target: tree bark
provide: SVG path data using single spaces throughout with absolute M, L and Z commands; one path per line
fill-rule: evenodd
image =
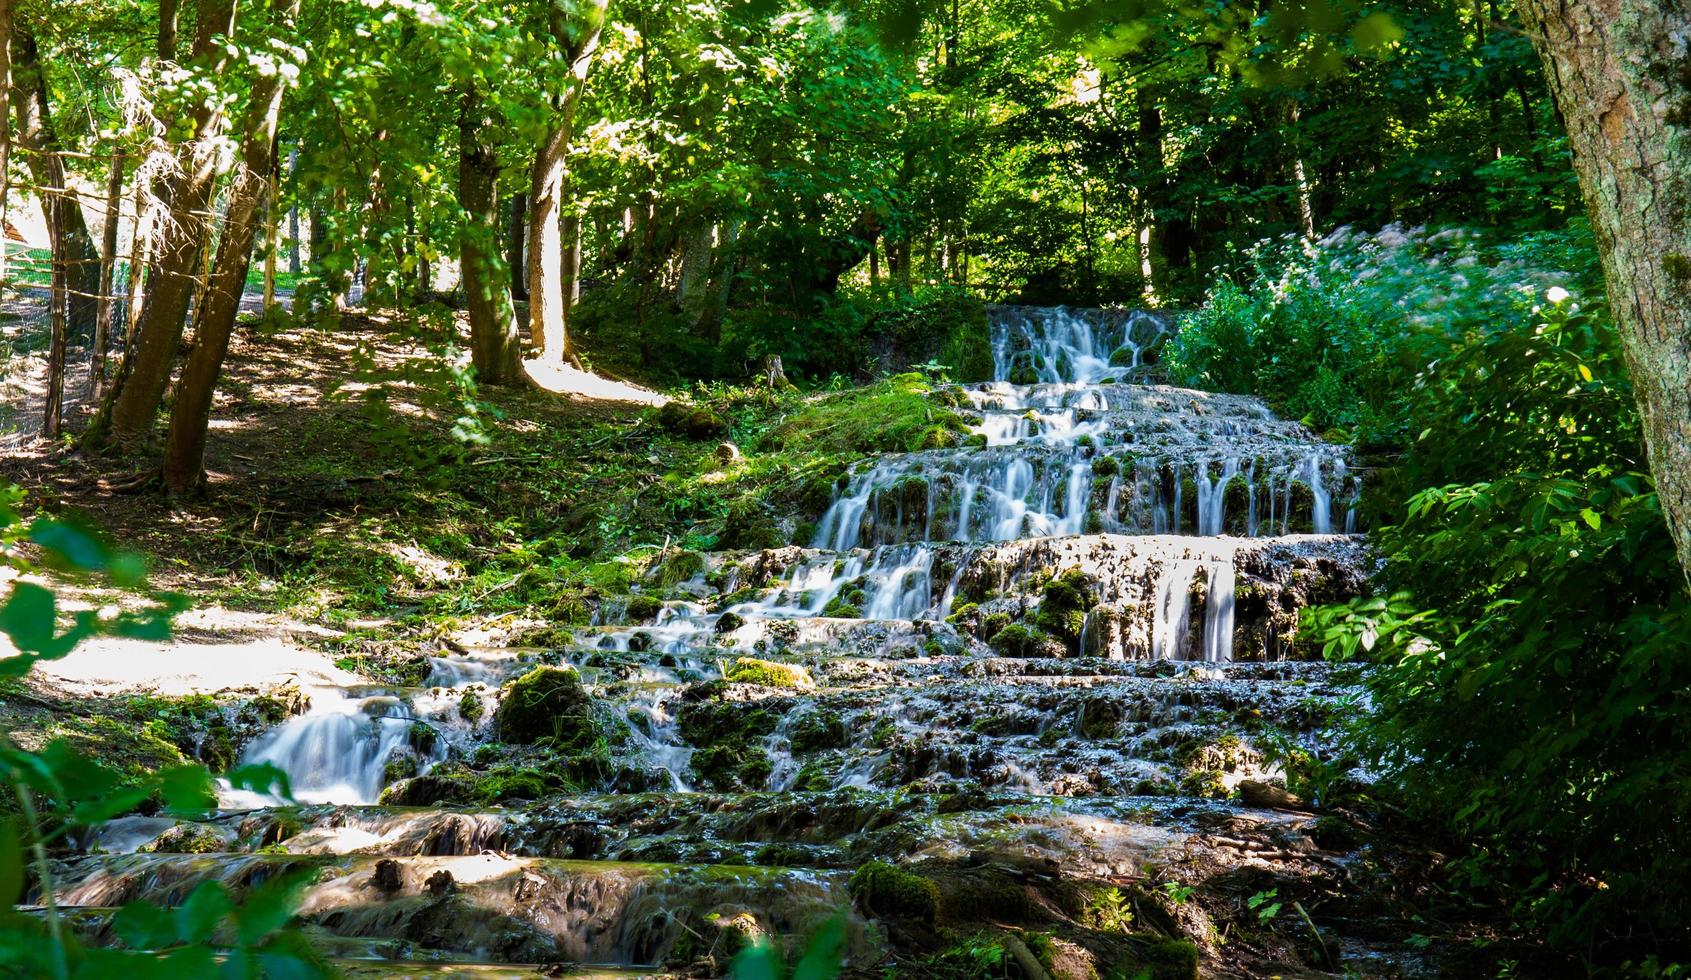
M 0 0 L 0 229 L 3 229 L 10 198 L 11 127 L 8 123 L 11 117 L 13 75 L 11 51 L 14 35 L 14 0 Z M 5 283 L 7 262 L 6 251 L 8 244 L 0 230 L 0 287 Z
M 507 244 L 507 267 L 512 270 L 525 270 L 525 277 L 512 278 L 511 291 L 514 300 L 527 300 L 527 294 L 525 248 L 527 239 L 526 222 L 528 207 L 528 194 L 521 192 L 512 194 L 508 209 Z
M 552 127 L 537 150 L 532 165 L 528 221 L 528 281 L 530 336 L 541 358 L 561 364 L 567 347 L 566 304 L 562 279 L 563 246 L 560 224 L 567 172 L 567 160 L 574 118 L 598 43 L 608 0 L 586 0 L 573 18 L 557 5 L 551 6 L 550 25 L 552 38 L 571 66 L 566 90 L 559 97 L 553 113 Z
M 204 480 L 203 463 L 210 408 L 240 307 L 262 208 L 270 196 L 275 168 L 275 137 L 284 90 L 279 73 L 259 77 L 253 86 L 242 143 L 242 157 L 229 197 L 224 231 L 206 293 L 194 346 L 179 381 L 173 403 L 163 468 L 164 483 L 170 492 L 180 494 L 197 489 Z M 286 36 L 297 14 L 300 0 L 279 0 L 277 28 Z
M 210 231 L 206 218 L 219 174 L 216 140 L 223 123 L 221 113 L 208 100 L 194 106 L 192 138 L 181 150 L 183 173 L 171 182 L 170 221 L 158 247 L 157 270 L 145 299 L 136 337 L 129 376 L 117 390 L 106 425 L 97 420 L 88 433 L 91 444 L 130 448 L 147 435 L 158 409 L 183 332 L 188 308 L 197 284 L 197 263 Z M 192 58 L 199 69 L 216 76 L 224 70 L 228 56 L 225 46 L 213 43 L 216 36 L 233 34 L 235 14 L 235 0 L 200 0 Z
M 60 227 L 66 209 L 63 195 L 51 194 L 44 197 L 43 201 L 51 244 L 51 271 L 49 305 L 50 339 L 42 430 L 43 438 L 54 439 L 59 435 L 61 427 L 68 324 L 68 271 L 67 240 Z
M 1605 270 L 1609 299 L 1631 375 L 1660 502 L 1682 566 L 1691 582 L 1691 202 L 1691 4 L 1648 0 L 1523 0 L 1519 8 L 1569 132 L 1573 157 Z
M 103 392 L 105 376 L 105 366 L 113 323 L 115 274 L 121 201 L 123 170 L 123 154 L 113 151 L 105 201 L 105 221 L 103 229 L 97 311 L 90 372 L 91 398 L 96 405 Z
M 67 317 L 68 329 L 79 336 L 91 336 L 95 326 L 99 280 L 99 257 L 79 203 L 67 193 L 69 189 L 59 140 L 52 120 L 49 97 L 36 40 L 29 30 L 17 30 L 14 35 L 12 57 L 16 95 L 17 136 L 27 167 L 45 206 L 48 196 L 59 197 L 58 221 L 48 223 L 53 234 L 64 239 L 62 244 L 68 297 Z
M 495 385 L 512 383 L 519 375 L 520 338 L 508 286 L 510 270 L 501 265 L 498 247 L 500 218 L 496 194 L 498 164 L 495 150 L 485 142 L 484 131 L 488 124 L 485 105 L 472 90 L 463 94 L 460 100 L 458 202 L 464 213 L 459 238 L 460 266 L 470 324 L 472 361 L 478 383 Z

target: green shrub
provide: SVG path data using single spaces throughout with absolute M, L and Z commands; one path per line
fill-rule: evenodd
M 1422 372 L 1414 424 L 1422 428 L 1396 478 L 1415 492 L 1392 522 L 1374 532 L 1382 595 L 1309 613 L 1331 659 L 1368 656 L 1377 666 L 1365 675 L 1375 711 L 1359 718 L 1352 734 L 1357 750 L 1428 821 L 1441 823 L 1471 845 L 1458 866 L 1468 885 L 1506 890 L 1524 927 L 1547 926 L 1553 941 L 1598 959 L 1632 956 L 1638 935 L 1691 940 L 1691 901 L 1681 883 L 1691 872 L 1683 815 L 1691 808 L 1691 714 L 1691 606 L 1646 466 L 1640 429 L 1616 336 L 1600 310 L 1548 305 L 1533 321 L 1472 334 Z

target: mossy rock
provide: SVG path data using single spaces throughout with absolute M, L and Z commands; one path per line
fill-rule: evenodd
M 988 642 L 992 649 L 1001 656 L 1016 658 L 1035 658 L 1049 655 L 1057 645 L 1053 639 L 1039 629 L 1018 623 L 1011 623 L 993 635 Z
M 791 749 L 794 753 L 806 753 L 827 749 L 844 748 L 848 743 L 849 733 L 845 723 L 838 713 L 824 709 L 801 713 L 789 726 L 789 738 Z
M 495 730 L 503 741 L 518 744 L 531 744 L 543 738 L 551 738 L 562 748 L 581 748 L 591 744 L 598 735 L 592 712 L 592 702 L 574 670 L 542 666 L 506 684 L 494 716 Z
M 857 906 L 866 914 L 885 918 L 906 919 L 928 925 L 934 924 L 940 905 L 940 892 L 936 883 L 924 877 L 883 861 L 875 860 L 860 866 L 850 878 L 849 890 Z
M 731 612 L 723 612 L 714 625 L 714 632 L 718 634 L 726 634 L 737 630 L 745 625 L 746 620 L 738 614 Z
M 459 700 L 458 711 L 461 718 L 472 726 L 476 724 L 485 716 L 485 704 L 481 696 L 477 691 L 472 689 L 466 691 Z
M 772 764 L 760 747 L 741 742 L 724 742 L 697 749 L 690 760 L 690 767 L 696 778 L 706 787 L 725 792 L 764 789 L 773 770 Z
M 861 609 L 841 596 L 834 596 L 824 607 L 820 615 L 825 618 L 856 619 L 862 618 Z
M 1034 619 L 1035 624 L 1043 631 L 1063 640 L 1071 651 L 1077 651 L 1080 637 L 1084 630 L 1087 612 L 1097 603 L 1091 591 L 1092 585 L 1080 569 L 1070 569 L 1047 582 L 1042 589 L 1042 601 Z
M 725 679 L 732 683 L 743 683 L 769 687 L 794 689 L 812 686 L 808 676 L 800 667 L 753 658 L 741 657 L 725 672 Z
M 656 416 L 659 426 L 672 433 L 694 441 L 708 441 L 718 439 L 728 431 L 728 426 L 723 420 L 708 408 L 678 400 L 673 400 L 660 407 Z
M 662 602 L 654 596 L 643 594 L 639 594 L 631 597 L 626 605 L 625 616 L 629 623 L 640 624 L 646 624 L 654 620 L 662 609 Z
M 198 824 L 184 823 L 167 829 L 151 842 L 142 847 L 143 851 L 165 854 L 207 854 L 225 852 L 229 847 L 229 842 L 210 827 Z
M 696 551 L 682 550 L 667 557 L 654 569 L 652 576 L 657 584 L 665 588 L 670 588 L 692 579 L 705 570 L 705 557 Z
M 1324 850 L 1340 852 L 1353 851 L 1364 843 L 1364 835 L 1351 822 L 1340 816 L 1329 814 L 1320 817 L 1309 831 L 1310 838 Z
M 433 726 L 421 721 L 414 721 L 409 727 L 407 733 L 407 741 L 410 747 L 420 756 L 428 756 L 433 753 L 439 738 L 439 733 Z
M 1127 960 L 1112 965 L 1111 975 L 1122 975 L 1150 980 L 1199 980 L 1199 948 L 1192 941 L 1181 939 L 1147 938 L 1134 944 L 1136 950 Z

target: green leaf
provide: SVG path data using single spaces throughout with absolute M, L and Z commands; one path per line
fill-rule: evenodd
M 56 624 L 56 599 L 49 589 L 31 582 L 16 582 L 4 606 L 0 608 L 0 631 L 5 632 L 18 650 L 28 653 L 42 653 L 49 649 L 55 636 Z
M 24 858 L 20 831 L 22 826 L 21 818 L 11 817 L 0 822 L 0 909 L 4 909 L 17 901 L 22 894 Z
M 56 559 L 57 564 L 85 571 L 99 571 L 106 568 L 109 557 L 108 550 L 89 529 L 63 521 L 43 518 L 36 521 L 30 528 L 29 538 Z
M 112 925 L 115 933 L 129 948 L 137 950 L 148 950 L 157 949 L 174 944 L 178 933 L 170 913 L 159 907 L 143 901 L 137 901 L 124 906 L 115 914 Z
M 212 940 L 218 924 L 231 911 L 232 903 L 226 890 L 219 882 L 207 880 L 196 887 L 175 913 L 177 936 L 180 941 L 186 943 L 206 943 Z
M 252 947 L 286 924 L 292 917 L 297 906 L 299 894 L 313 875 L 309 869 L 277 875 L 249 894 L 237 914 L 237 941 L 239 946 Z

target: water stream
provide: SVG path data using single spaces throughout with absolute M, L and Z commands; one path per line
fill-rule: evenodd
M 846 812 L 832 836 L 790 829 L 791 816 L 759 815 L 797 793 L 847 806 L 859 791 L 952 792 L 968 785 L 1042 807 L 1015 818 L 1038 826 L 1069 863 L 1101 860 L 1092 841 L 1118 840 L 1124 868 L 1137 867 L 1133 853 L 1174 839 L 1172 811 L 1145 829 L 1146 800 L 1173 793 L 1189 745 L 1241 710 L 1291 718 L 1326 683 L 1322 665 L 1285 662 L 1299 606 L 1360 581 L 1364 564 L 1354 533 L 1359 482 L 1344 453 L 1251 399 L 1141 383 L 1167 324 L 1147 314 L 1008 307 L 993 313 L 994 380 L 960 388 L 975 435 L 962 447 L 870 458 L 842 479 L 808 541 L 763 553 L 707 555 L 705 572 L 666 596 L 655 618 L 634 624 L 612 603 L 559 650 L 478 650 L 437 657 L 423 687 L 314 689 L 309 710 L 251 742 L 242 759 L 282 768 L 313 823 L 294 853 L 436 855 L 502 848 L 540 862 L 490 870 L 465 892 L 500 915 L 528 921 L 531 894 L 551 895 L 576 918 L 525 924 L 546 935 L 523 950 L 625 964 L 661 961 L 700 913 L 728 901 L 787 926 L 840 898 L 838 876 L 639 872 L 616 862 L 763 863 L 756 848 L 780 845 L 783 859 L 841 868 L 870 817 Z M 388 785 L 476 755 L 502 683 L 540 663 L 572 665 L 595 696 L 619 772 L 599 790 L 534 815 L 450 815 L 475 822 L 442 835 L 439 811 L 391 814 L 375 805 Z M 768 720 L 748 727 L 746 752 L 767 764 L 702 769 L 717 747 L 688 741 L 704 694 L 743 658 L 759 658 L 789 671 L 789 687 L 730 684 L 731 698 Z M 990 807 L 978 817 L 911 823 L 900 840 L 934 854 L 966 853 L 992 840 Z M 322 887 L 313 896 L 336 935 L 370 937 L 400 926 L 357 910 L 352 892 Z M 277 799 L 227 790 L 217 831 L 236 848 Z M 103 844 L 109 851 L 141 848 L 157 825 L 131 821 Z M 134 866 L 164 882 L 190 874 L 163 856 Z M 775 792 L 765 803 L 710 803 L 746 790 Z M 340 868 L 360 889 L 373 870 L 361 862 Z M 1266 766 L 1248 752 L 1227 780 Z M 247 866 L 222 863 L 194 873 L 225 876 Z M 1071 585 L 1085 593 L 1080 606 L 1061 607 L 1064 594 Z M 586 857 L 607 864 L 562 865 L 556 859 Z M 469 693 L 485 711 L 464 717 Z

